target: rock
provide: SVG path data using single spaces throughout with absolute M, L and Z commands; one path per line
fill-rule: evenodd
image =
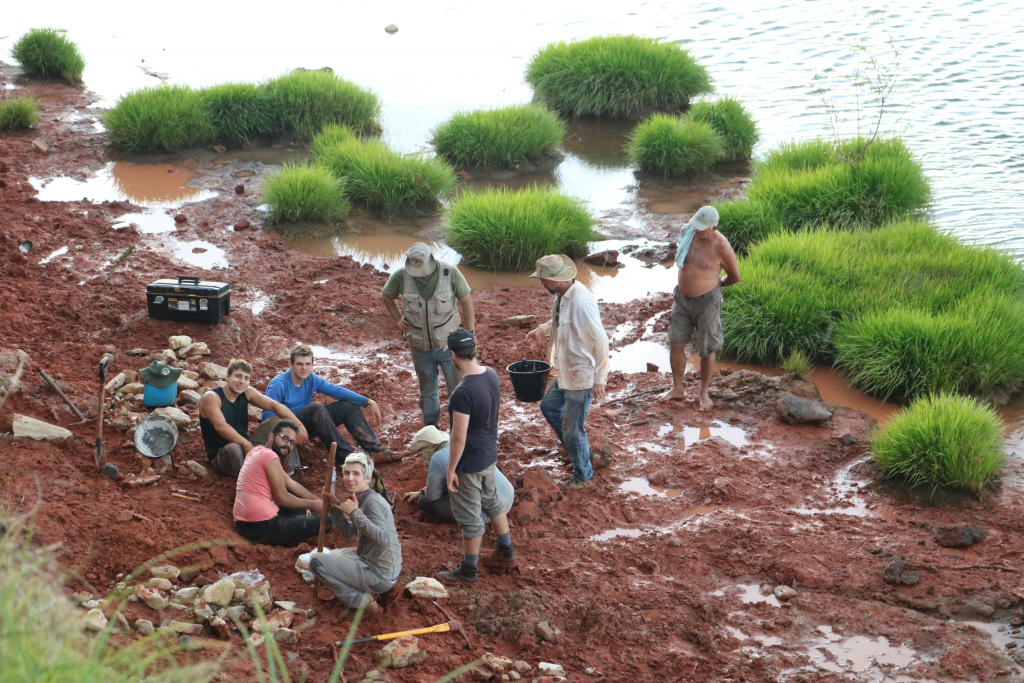
M 45 441 L 59 445 L 64 443 L 74 435 L 71 431 L 24 415 L 14 414 L 12 422 L 14 438 L 20 441 Z
M 75 604 L 81 604 L 90 600 L 94 597 L 92 593 L 83 591 L 75 592 L 71 597 L 71 601 Z
M 86 630 L 97 632 L 103 631 L 107 627 L 108 621 L 107 619 L 99 608 L 94 608 L 89 610 L 85 617 L 84 626 Z
M 230 627 L 224 619 L 214 616 L 206 621 L 206 625 L 214 635 L 216 638 L 223 640 L 230 640 L 231 631 Z
M 405 586 L 405 592 L 411 597 L 431 600 L 448 598 L 449 594 L 445 587 L 436 579 L 429 577 L 417 577 Z
M 200 355 L 204 356 L 210 354 L 210 350 L 205 342 L 195 342 L 187 346 L 179 349 L 177 352 L 179 358 L 189 358 L 193 356 Z
M 731 481 L 725 477 L 718 477 L 713 482 L 714 486 L 718 491 L 723 492 L 731 486 Z
M 485 653 L 483 657 L 486 666 L 495 674 L 504 674 L 513 670 L 513 661 L 508 658 L 495 655 L 491 653 Z
M 832 415 L 821 402 L 798 398 L 794 396 L 785 396 L 776 401 L 775 405 L 776 413 L 780 419 L 790 424 L 821 423 L 830 419 Z
M 397 33 L 399 29 L 398 28 L 395 24 L 388 24 L 390 25 L 386 26 L 384 30 L 389 34 L 393 34 Z
M 94 609 L 100 607 L 100 601 L 93 599 L 82 603 L 82 607 L 88 610 Z
M 113 619 L 115 623 L 112 632 L 118 634 L 124 633 L 130 631 L 131 628 L 126 618 L 122 612 L 115 612 L 114 619 Z
M 127 383 L 120 387 L 119 392 L 125 395 L 136 395 L 143 394 L 145 389 L 145 384 L 140 382 L 135 382 L 131 383 Z
M 176 566 L 168 564 L 155 565 L 149 569 L 149 573 L 156 578 L 161 578 L 170 580 L 177 579 L 180 575 L 180 571 Z
M 198 405 L 201 399 L 201 395 L 197 391 L 189 390 L 184 390 L 178 395 L 177 400 L 178 405 Z
M 518 523 L 523 523 L 535 520 L 540 517 L 540 504 L 532 501 L 522 501 L 512 510 L 513 519 Z
M 193 342 L 191 337 L 184 335 L 175 335 L 168 338 L 168 345 L 172 350 L 176 351 L 179 349 L 190 346 Z
M 200 385 L 197 381 L 186 377 L 183 375 L 178 377 L 177 385 L 177 389 L 179 392 L 184 391 L 197 391 Z
M 982 527 L 966 525 L 944 525 L 936 528 L 934 535 L 937 544 L 943 547 L 958 548 L 967 547 L 983 540 L 987 537 L 987 530 Z
M 213 151 L 218 154 L 221 154 L 227 151 L 226 147 L 221 145 L 216 145 L 212 147 Z
M 507 318 L 499 324 L 519 328 L 528 327 L 534 324 L 537 319 L 537 315 L 518 315 Z
M 523 484 L 522 489 L 528 491 L 535 488 L 538 493 L 540 502 L 548 502 L 562 499 L 562 494 L 555 479 L 545 470 L 537 469 L 530 469 L 525 472 L 522 478 Z
M 424 660 L 428 654 L 418 646 L 418 639 L 414 636 L 404 636 L 393 641 L 380 650 L 375 656 L 380 663 L 381 668 L 404 668 Z
M 203 378 L 214 380 L 227 380 L 227 367 L 218 365 L 210 362 L 206 362 L 200 366 L 199 374 Z
M 175 223 L 180 224 L 187 222 L 188 218 L 183 214 L 178 214 L 174 216 L 174 219 Z
M 493 673 L 488 667 L 477 666 L 470 669 L 469 674 L 471 679 L 477 681 L 488 681 L 495 677 Z
M 186 587 L 177 591 L 173 597 L 172 600 L 181 604 L 189 604 L 195 601 L 200 592 L 200 588 L 196 587 Z
M 287 628 L 291 626 L 294 618 L 291 612 L 283 610 L 274 610 L 270 613 L 265 615 L 264 619 L 271 632 L 281 628 Z
M 965 617 L 970 618 L 970 611 L 974 612 L 983 619 L 988 619 L 995 613 L 995 599 L 990 595 L 985 595 L 977 594 L 969 597 L 962 608 L 960 614 L 962 618 Z
M 188 635 L 181 635 L 178 640 L 179 644 L 183 650 L 190 651 L 196 650 L 200 649 L 199 645 Z
M 195 617 L 203 621 L 206 621 L 214 617 L 214 611 L 212 607 L 201 599 L 195 599 L 192 610 Z
M 223 607 L 229 606 L 234 598 L 235 587 L 233 582 L 228 579 L 222 579 L 202 589 L 202 598 L 205 602 Z
M 277 607 L 281 609 L 289 611 L 294 613 L 296 608 L 296 603 L 291 601 L 276 601 L 272 604 Z
M 274 631 L 274 639 L 279 642 L 290 644 L 296 643 L 298 639 L 298 635 L 297 632 L 289 628 L 285 628 L 281 627 Z
M 536 624 L 535 630 L 538 637 L 547 642 L 553 642 L 555 635 L 554 629 L 551 626 L 548 621 L 541 621 Z
M 903 572 L 904 562 L 900 556 L 894 556 L 886 565 L 882 572 L 882 577 L 885 583 L 892 585 L 899 585 L 901 576 Z
M 240 184 L 235 186 L 234 190 L 236 194 L 241 195 L 245 193 L 245 188 L 243 184 Z
M 670 536 L 667 543 L 670 548 L 677 548 L 682 545 L 681 541 L 678 537 L 674 536 Z
M 165 609 L 169 606 L 169 601 L 160 590 L 142 585 L 137 585 L 134 590 L 134 595 L 152 609 L 160 611 Z
M 201 634 L 203 629 L 201 624 L 188 623 L 167 619 L 162 622 L 160 628 L 169 628 L 178 634 L 199 635 Z
M 540 662 L 538 665 L 538 670 L 542 675 L 563 677 L 566 676 L 565 670 L 561 665 L 552 663 Z
M 244 600 L 244 604 L 255 612 L 256 605 L 265 613 L 270 610 L 273 601 L 269 582 L 265 580 L 247 588 Z
M 246 229 L 250 227 L 250 222 L 247 220 L 243 220 L 233 225 L 233 229 L 236 231 L 241 231 Z
M 248 415 L 257 419 L 260 419 L 262 415 L 262 409 L 251 404 L 248 408 Z
M 653 363 L 647 362 L 646 365 L 646 372 L 651 373 L 655 373 L 659 372 L 659 366 Z
M 225 619 L 231 621 L 238 619 L 240 619 L 243 614 L 246 614 L 246 607 L 243 605 L 238 605 L 230 607 L 226 610 Z
M 204 477 L 208 474 L 207 470 L 204 466 L 193 460 L 188 460 L 185 464 L 192 474 L 198 477 Z
M 151 621 L 143 619 L 137 619 L 134 625 L 134 629 L 143 636 L 153 635 L 155 629 Z
M 156 631 L 157 634 L 166 640 L 177 639 L 178 635 L 172 629 L 168 628 L 158 628 Z
M 154 410 L 152 414 L 163 415 L 168 417 L 180 428 L 189 426 L 191 423 L 191 418 L 180 409 L 173 407 L 162 407 Z
M 849 446 L 857 443 L 857 438 L 848 433 L 844 433 L 840 438 L 840 442 L 845 446 Z
M 254 647 L 258 647 L 264 643 L 264 636 L 260 633 L 253 633 L 244 641 L 246 644 L 250 644 Z
M 797 596 L 797 591 L 791 587 L 783 585 L 778 585 L 773 592 L 775 597 L 781 601 L 787 601 Z
M 108 395 L 113 393 L 125 383 L 125 374 L 121 372 L 106 383 L 105 388 Z
M 599 266 L 612 267 L 616 267 L 620 265 L 618 259 L 620 253 L 616 250 L 607 250 L 587 256 L 583 259 L 586 263 Z
M 149 352 L 142 348 L 134 348 L 127 352 L 127 355 L 132 356 L 146 356 Z
M 513 669 L 518 673 L 525 676 L 532 672 L 532 666 L 526 662 L 521 660 L 516 660 L 513 664 Z
M 919 576 L 917 572 L 905 572 L 900 577 L 900 582 L 904 585 L 915 585 L 919 580 Z
M 162 578 L 151 578 L 145 583 L 149 587 L 157 588 L 162 591 L 169 591 L 172 587 L 172 583 L 168 579 Z

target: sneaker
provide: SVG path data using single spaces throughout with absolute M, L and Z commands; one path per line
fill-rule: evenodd
M 595 483 L 593 478 L 586 480 L 579 480 L 574 478 L 564 482 L 559 482 L 560 487 L 567 490 L 572 490 L 593 487 Z
M 438 574 L 439 578 L 445 581 L 464 582 L 476 582 L 478 578 L 477 568 L 462 562 L 458 568 L 453 571 L 443 571 Z
M 486 558 L 482 558 L 481 562 L 487 566 L 505 566 L 514 563 L 516 556 L 512 546 L 506 546 L 498 545 L 496 550 Z

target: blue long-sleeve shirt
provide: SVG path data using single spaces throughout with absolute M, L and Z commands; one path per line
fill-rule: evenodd
M 286 405 L 294 414 L 311 404 L 314 393 L 321 393 L 332 398 L 345 400 L 365 408 L 368 404 L 368 399 L 346 388 L 330 383 L 315 374 L 311 374 L 297 387 L 292 380 L 290 370 L 286 370 L 273 378 L 268 384 L 265 394 L 267 397 Z M 272 411 L 264 410 L 261 419 L 265 421 L 276 414 Z

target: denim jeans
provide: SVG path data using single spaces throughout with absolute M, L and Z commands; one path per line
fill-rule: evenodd
M 593 398 L 593 388 L 582 390 L 563 390 L 558 387 L 557 378 L 551 385 L 540 404 L 540 410 L 568 453 L 573 464 L 573 479 L 584 481 L 591 479 L 594 475 L 590 459 L 590 452 L 585 424 Z
M 412 359 L 419 383 L 419 401 L 424 425 L 430 425 L 437 426 L 440 415 L 439 384 L 439 368 L 444 374 L 446 389 L 449 396 L 461 380 L 461 375 L 455 367 L 451 359 L 450 351 L 446 349 L 429 351 L 411 349 Z

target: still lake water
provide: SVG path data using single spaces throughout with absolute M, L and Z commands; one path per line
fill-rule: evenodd
M 103 97 L 98 106 L 111 106 L 122 93 L 159 83 L 141 67 L 166 75 L 168 82 L 201 86 L 232 80 L 259 80 L 298 67 L 331 66 L 340 75 L 377 91 L 384 102 L 385 139 L 403 151 L 424 147 L 433 127 L 455 110 L 528 101 L 532 94 L 522 77 L 529 56 L 548 42 L 612 33 L 640 33 L 680 42 L 708 67 L 720 92 L 739 97 L 751 109 L 762 130 L 761 152 L 780 141 L 827 133 L 827 113 L 821 97 L 829 88 L 851 131 L 857 118 L 852 75 L 859 61 L 854 46 L 863 45 L 884 60 L 892 56 L 886 44 L 891 37 L 899 54 L 902 75 L 886 127 L 900 132 L 924 163 L 935 193 L 934 222 L 969 240 L 1000 245 L 1024 257 L 1024 12 L 1013 2 L 895 2 L 789 1 L 770 6 L 756 2 L 554 2 L 387 2 L 363 3 L 314 0 L 300 4 L 180 2 L 162 9 L 119 0 L 86 6 L 60 0 L 46 3 L 17 3 L 4 9 L 0 54 L 6 59 L 13 41 L 31 27 L 54 26 L 65 29 L 86 55 L 86 86 Z M 634 202 L 642 189 L 615 144 L 597 154 L 585 154 L 583 140 L 555 173 L 562 190 L 590 201 L 598 214 Z M 392 22 L 400 28 L 394 36 L 382 30 Z

